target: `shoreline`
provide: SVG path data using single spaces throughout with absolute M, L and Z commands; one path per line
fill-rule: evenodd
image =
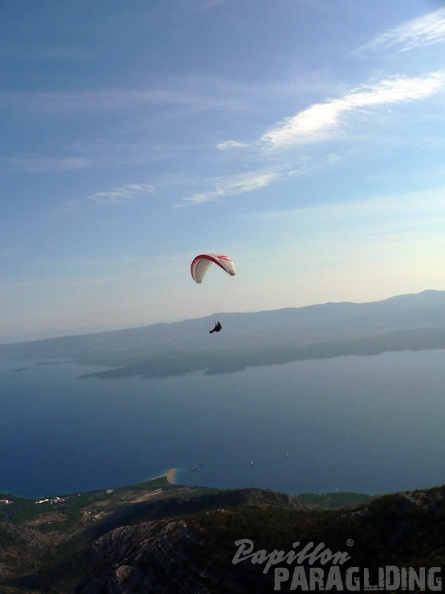
M 55 497 L 56 495 L 41 494 L 37 496 L 24 495 L 9 489 L 0 490 L 0 500 L 2 495 L 18 498 L 28 499 L 32 501 L 39 499 Z M 172 485 L 176 485 L 176 476 L 179 470 L 176 466 L 167 470 L 147 479 L 148 482 L 164 477 L 165 477 L 168 483 Z M 89 489 L 65 493 L 62 495 L 58 494 L 58 496 L 67 497 L 71 497 L 77 494 L 81 494 L 99 491 L 105 491 L 107 488 L 95 488 L 90 490 Z M 131 485 L 126 485 L 123 487 L 114 487 L 113 490 L 117 488 L 131 488 Z
M 159 474 L 155 476 L 148 480 L 155 480 L 159 478 L 165 477 L 170 484 L 175 485 L 176 483 L 176 475 L 178 471 L 178 467 L 173 467 L 164 472 Z

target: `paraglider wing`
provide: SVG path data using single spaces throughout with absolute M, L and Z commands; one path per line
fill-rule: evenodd
M 191 273 L 193 280 L 197 283 L 201 283 L 207 270 L 212 263 L 216 264 L 231 276 L 235 276 L 235 265 L 231 258 L 225 255 L 207 254 L 202 254 L 195 257 L 191 264 Z

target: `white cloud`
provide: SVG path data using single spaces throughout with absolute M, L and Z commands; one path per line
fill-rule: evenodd
M 126 184 L 128 185 L 115 186 L 108 190 L 95 192 L 95 193 L 85 197 L 69 201 L 65 206 L 65 210 L 72 211 L 81 205 L 94 204 L 119 204 L 133 200 L 143 198 L 150 194 L 156 193 L 153 184 Z
M 417 101 L 431 96 L 443 89 L 445 85 L 445 72 L 430 72 L 426 76 L 412 77 L 395 76 L 376 83 L 363 85 L 347 93 L 342 97 L 313 105 L 294 116 L 286 119 L 261 136 L 258 141 L 249 145 L 232 140 L 228 140 L 217 145 L 217 150 L 228 150 L 247 147 L 255 151 L 261 151 L 255 156 L 265 163 L 271 163 L 271 152 L 305 144 L 326 141 L 338 135 L 345 122 L 345 115 L 382 106 L 395 105 L 411 101 Z M 278 180 L 306 174 L 321 167 L 331 166 L 340 160 L 341 156 L 330 154 L 315 163 L 306 155 L 302 156 L 296 164 L 294 155 L 291 163 L 280 158 L 280 165 L 247 172 L 230 177 L 213 180 L 211 189 L 196 193 L 183 200 L 182 204 L 201 204 L 229 196 L 237 195 L 263 188 Z
M 347 113 L 364 108 L 390 104 L 394 104 L 426 98 L 439 91 L 445 85 L 445 72 L 435 72 L 422 77 L 405 78 L 400 76 L 385 80 L 373 85 L 365 85 L 354 90 L 341 98 L 322 103 L 315 104 L 296 115 L 286 119 L 261 137 L 260 141 L 271 148 L 283 148 L 293 145 L 326 140 L 338 133 L 342 116 Z
M 116 204 L 143 197 L 149 194 L 153 194 L 155 191 L 154 187 L 150 184 L 129 184 L 125 185 L 112 187 L 110 190 L 97 192 L 87 197 L 86 199 L 93 202 L 110 203 L 114 203 Z
M 445 9 L 443 8 L 423 16 L 409 21 L 391 29 L 382 35 L 375 38 L 368 44 L 358 49 L 359 53 L 367 51 L 374 51 L 385 48 L 393 48 L 399 51 L 404 51 L 445 41 Z
M 241 148 L 245 148 L 249 146 L 248 144 L 232 140 L 228 140 L 217 144 L 216 148 L 219 150 L 227 150 Z
M 184 202 L 195 204 L 199 204 L 217 199 L 226 196 L 238 195 L 263 188 L 280 178 L 280 173 L 276 171 L 264 170 L 247 172 L 222 179 L 218 179 L 213 182 L 214 188 L 208 191 L 197 193 L 188 198 L 184 199 Z
M 198 79 L 188 80 L 180 78 L 142 89 L 120 88 L 72 92 L 8 92 L 0 93 L 0 105 L 5 107 L 23 105 L 30 110 L 56 115 L 69 113 L 74 114 L 99 111 L 104 112 L 120 112 L 125 113 L 154 106 L 186 108 L 199 111 L 227 109 L 236 110 L 244 109 L 243 104 L 229 93 L 216 93 L 211 87 L 212 79 Z
M 195 0 L 196 2 L 195 10 L 199 12 L 210 9 L 224 2 L 224 0 Z
M 35 173 L 53 171 L 61 171 L 83 169 L 91 166 L 91 162 L 90 159 L 79 157 L 50 158 L 42 157 L 10 158 L 0 157 L 0 168 L 15 171 L 31 173 Z

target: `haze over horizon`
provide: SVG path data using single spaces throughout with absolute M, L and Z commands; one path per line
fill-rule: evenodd
M 3 193 L 0 208 L 0 343 L 137 326 L 227 312 L 261 311 L 339 301 L 368 302 L 403 294 L 445 289 L 444 178 L 445 8 L 442 2 L 418 0 L 376 2 L 281 0 L 168 0 L 148 5 L 142 0 L 126 4 L 80 0 L 72 5 L 28 0 L 3 6 L 0 37 L 2 128 L 0 160 Z M 230 254 L 238 269 L 234 279 L 212 268 L 201 286 L 193 283 L 188 269 L 193 256 L 204 251 Z

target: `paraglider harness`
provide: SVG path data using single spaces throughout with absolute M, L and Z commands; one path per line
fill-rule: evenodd
M 222 326 L 220 322 L 219 321 L 215 323 L 215 327 L 211 330 L 210 329 L 209 333 L 217 332 L 220 332 L 222 328 Z

